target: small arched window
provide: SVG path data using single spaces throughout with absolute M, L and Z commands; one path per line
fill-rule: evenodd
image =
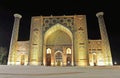
M 51 54 L 51 49 L 49 47 L 47 50 L 47 54 Z
M 71 49 L 69 48 L 67 48 L 67 54 L 71 54 Z

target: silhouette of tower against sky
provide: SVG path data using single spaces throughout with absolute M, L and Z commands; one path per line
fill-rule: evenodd
M 8 61 L 8 65 L 14 65 L 16 63 L 14 61 L 17 59 L 15 58 L 16 56 L 17 43 L 18 39 L 19 27 L 20 19 L 23 17 L 19 14 L 14 14 L 14 24 L 12 34 L 10 45 L 9 54 Z
M 105 66 L 106 65 L 113 65 L 112 63 L 112 59 L 111 56 L 112 58 L 111 53 L 110 46 L 108 37 L 106 28 L 103 16 L 105 14 L 103 12 L 99 12 L 95 15 L 97 16 L 99 25 L 100 31 L 102 42 L 102 51 L 104 55 Z

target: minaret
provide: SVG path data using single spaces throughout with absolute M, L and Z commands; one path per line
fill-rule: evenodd
M 100 31 L 102 42 L 102 51 L 104 55 L 103 54 L 104 58 L 104 61 L 105 65 L 108 65 L 106 66 L 110 65 L 114 65 L 112 63 L 112 59 L 110 46 L 108 37 L 106 28 L 103 16 L 105 14 L 103 12 L 99 12 L 95 15 L 97 16 L 99 25 Z
M 8 61 L 8 65 L 15 65 L 16 60 L 15 56 L 16 58 L 16 49 L 18 37 L 19 29 L 20 18 L 21 20 L 22 16 L 19 14 L 14 14 L 14 24 L 12 32 L 12 36 L 11 39 L 9 52 Z

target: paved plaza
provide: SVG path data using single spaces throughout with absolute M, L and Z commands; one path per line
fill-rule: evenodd
M 0 78 L 120 78 L 120 66 L 101 66 L 97 67 L 99 66 L 92 67 L 88 66 L 89 67 L 77 67 L 79 66 L 71 67 L 73 66 L 69 67 L 57 67 L 41 66 L 13 66 L 1 65 L 0 68 Z

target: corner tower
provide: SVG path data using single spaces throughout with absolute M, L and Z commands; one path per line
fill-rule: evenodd
M 103 12 L 99 12 L 95 15 L 97 16 L 99 25 L 101 37 L 102 43 L 102 51 L 104 55 L 104 64 L 107 65 L 114 65 L 112 63 L 112 59 L 110 47 L 109 41 L 106 28 L 105 25 L 104 18 L 103 17 L 104 13 Z
M 19 27 L 20 19 L 23 17 L 19 14 L 14 14 L 14 24 L 12 34 L 10 45 L 9 53 L 8 60 L 8 65 L 15 65 L 16 57 L 15 59 L 16 55 L 16 48 L 18 37 Z

